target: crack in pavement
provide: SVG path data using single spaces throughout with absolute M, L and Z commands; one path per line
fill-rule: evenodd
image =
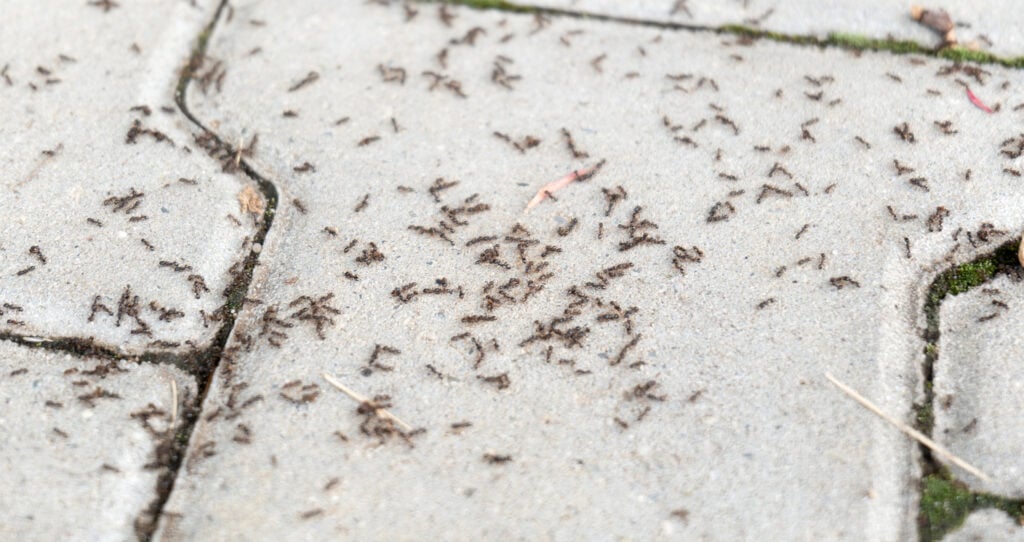
M 982 51 L 970 50 L 964 47 L 940 45 L 933 47 L 927 47 L 915 41 L 873 38 L 831 30 L 824 38 L 813 35 L 793 34 L 760 29 L 740 24 L 728 24 L 713 26 L 637 18 L 586 11 L 511 2 L 506 0 L 414 0 L 419 4 L 444 4 L 468 7 L 474 9 L 503 11 L 513 13 L 530 13 L 540 16 L 549 15 L 630 25 L 667 30 L 681 30 L 738 36 L 753 39 L 764 39 L 783 43 L 824 48 L 833 47 L 852 50 L 888 51 L 894 54 L 917 54 L 959 62 L 970 62 L 982 64 L 996 64 L 1011 68 L 1024 69 L 1024 56 L 1005 57 Z
M 193 403 L 185 406 L 181 428 L 175 434 L 166 436 L 172 451 L 157 484 L 157 497 L 136 521 L 136 533 L 142 541 L 151 538 L 172 491 L 213 374 L 220 364 L 224 349 L 234 328 L 238 312 L 246 300 L 260 253 L 252 250 L 244 259 L 244 269 L 226 289 L 222 323 L 209 347 L 182 353 L 148 352 L 132 356 L 125 356 L 112 349 L 97 344 L 90 339 L 73 337 L 41 338 L 2 333 L 0 339 L 25 346 L 107 359 L 127 359 L 139 363 L 164 363 L 181 368 L 197 379 L 198 393 Z M 912 53 L 953 60 L 941 50 L 927 49 L 913 42 L 899 42 L 891 40 L 870 40 L 870 46 L 860 46 L 833 38 L 823 39 L 810 36 L 792 36 L 736 26 L 712 27 L 646 20 L 514 4 L 502 1 L 450 0 L 442 3 L 489 9 L 578 18 L 675 30 L 739 35 L 757 39 L 767 39 L 791 44 L 866 50 L 887 50 L 894 53 Z M 276 186 L 252 168 L 241 155 L 242 150 L 226 142 L 190 112 L 186 99 L 186 90 L 203 63 L 209 39 L 228 5 L 227 0 L 222 0 L 209 24 L 202 30 L 192 56 L 180 77 L 175 97 L 176 106 L 192 123 L 215 143 L 217 152 L 222 155 L 239 157 L 237 167 L 257 183 L 267 203 L 261 226 L 252 243 L 262 245 L 272 225 L 278 198 Z M 944 281 L 963 266 L 955 266 L 939 274 L 929 288 L 924 310 L 928 323 L 925 339 L 925 359 L 922 369 L 925 402 L 917 412 L 933 408 L 934 396 L 932 385 L 935 365 L 938 361 L 939 313 L 942 301 L 950 291 Z M 922 498 L 927 477 L 945 470 L 926 447 L 921 447 L 922 469 L 921 492 Z M 1005 59 L 990 55 L 989 59 L 976 61 L 1002 64 L 1011 67 L 1020 67 L 1019 59 Z M 918 428 L 928 435 L 932 432 L 930 416 L 918 416 Z M 974 259 L 970 264 L 994 258 L 1016 241 L 1002 245 L 994 252 Z M 919 538 L 931 541 L 927 523 L 920 523 Z M 919 521 L 927 521 L 919 504 Z M 1024 506 L 1024 501 L 1007 501 Z
M 195 378 L 198 392 L 191 402 L 182 406 L 179 428 L 169 427 L 163 440 L 155 443 L 158 468 L 162 470 L 157 479 L 156 496 L 134 521 L 135 533 L 141 541 L 151 539 L 173 487 L 214 372 L 220 364 L 224 349 L 246 297 L 260 253 L 258 249 L 251 249 L 242 262 L 242 271 L 236 274 L 224 291 L 225 302 L 217 311 L 221 324 L 208 347 L 176 352 L 160 351 L 144 351 L 138 354 L 126 355 L 89 337 L 41 337 L 0 331 L 0 340 L 28 347 L 105 360 L 123 360 L 138 363 L 164 364 L 176 367 Z M 202 132 L 202 136 L 192 135 L 197 144 L 211 154 L 228 155 L 232 166 L 256 182 L 267 204 L 251 246 L 261 246 L 273 221 L 277 202 L 277 191 L 275 186 L 252 169 L 243 157 L 242 151 L 225 142 L 191 113 L 186 105 L 185 92 L 195 73 L 202 65 L 208 39 L 228 4 L 228 0 L 222 0 L 209 23 L 202 30 L 189 60 L 178 79 L 174 99 L 176 105 L 186 118 Z
M 236 275 L 234 280 L 224 292 L 226 299 L 223 314 L 224 322 L 216 335 L 212 346 L 205 351 L 195 365 L 198 391 L 195 402 L 184 412 L 184 422 L 174 441 L 174 450 L 169 464 L 158 482 L 157 496 L 136 524 L 136 531 L 141 541 L 151 539 L 171 493 L 208 391 L 214 373 L 223 359 L 224 349 L 231 335 L 239 312 L 243 307 L 261 251 L 254 248 L 245 258 L 242 272 Z M 210 22 L 199 35 L 196 46 L 188 63 L 183 69 L 175 94 L 175 102 L 181 112 L 213 142 L 204 145 L 212 156 L 215 152 L 228 159 L 224 160 L 226 170 L 233 160 L 234 166 L 256 182 L 266 202 L 261 224 L 253 239 L 253 247 L 261 247 L 272 225 L 279 196 L 276 187 L 252 168 L 243 157 L 243 149 L 234 147 L 219 136 L 192 114 L 186 102 L 186 92 L 194 77 L 203 64 L 209 39 L 226 8 L 230 5 L 228 0 L 222 0 Z

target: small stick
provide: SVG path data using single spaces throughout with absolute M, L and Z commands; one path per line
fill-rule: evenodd
M 589 168 L 573 171 L 558 180 L 549 183 L 543 186 L 528 204 L 524 212 L 527 212 L 555 192 L 567 186 L 576 180 L 587 177 L 593 173 L 599 168 L 601 164 Z
M 239 167 L 242 154 L 244 139 L 240 136 L 239 142 L 237 147 L 235 159 L 235 166 L 236 170 Z
M 321 375 L 331 384 L 355 400 L 362 404 L 368 404 L 373 405 L 373 402 L 364 396 L 350 389 L 326 373 Z M 402 426 L 407 431 L 412 431 L 412 427 L 388 411 L 382 408 L 377 408 L 376 411 L 381 414 Z
M 959 467 L 986 482 L 990 482 L 992 478 L 960 458 L 944 447 L 935 442 L 920 432 L 910 427 L 904 423 L 885 413 L 878 407 L 851 388 L 837 380 L 827 371 L 824 376 L 842 391 L 862 405 L 909 436 Z
M 176 421 L 178 406 L 178 394 L 176 382 L 173 378 L 170 380 L 172 399 L 172 405 L 170 427 L 173 428 Z

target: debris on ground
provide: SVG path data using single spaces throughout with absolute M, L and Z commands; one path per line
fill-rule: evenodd
M 331 384 L 359 403 L 356 413 L 364 419 L 360 425 L 360 431 L 367 436 L 376 437 L 382 444 L 394 437 L 398 437 L 412 447 L 412 438 L 424 432 L 424 429 L 414 429 L 408 424 L 387 410 L 391 405 L 389 395 L 377 395 L 372 400 L 348 388 L 335 378 L 324 372 L 322 376 Z
M 992 478 L 920 432 L 886 413 L 873 403 L 851 388 L 838 380 L 832 375 L 826 372 L 825 377 L 838 388 L 854 400 L 892 425 L 909 437 L 930 449 L 932 452 L 980 479 L 986 482 L 990 482 Z
M 933 10 L 926 9 L 918 5 L 911 6 L 911 17 L 916 21 L 940 34 L 943 38 L 944 42 L 943 46 L 952 46 L 958 43 L 954 28 L 954 24 L 950 16 L 946 11 L 941 9 Z
M 555 192 L 564 188 L 575 181 L 584 181 L 589 179 L 603 167 L 605 161 L 603 160 L 594 166 L 580 170 L 573 171 L 565 176 L 543 186 L 531 200 L 526 207 L 527 212 L 546 198 L 550 196 Z
M 240 191 L 237 197 L 239 201 L 242 214 L 250 213 L 258 215 L 264 213 L 265 204 L 263 199 L 257 190 L 250 185 L 248 185 Z
M 986 112 L 992 114 L 993 110 L 985 104 L 968 88 L 966 90 L 969 100 L 976 106 Z

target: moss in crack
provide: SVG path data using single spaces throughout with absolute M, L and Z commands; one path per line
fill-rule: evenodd
M 997 268 L 997 263 L 994 255 L 978 261 L 966 263 L 953 269 L 942 277 L 943 281 L 939 287 L 951 295 L 957 295 L 967 291 L 983 283 L 993 276 Z
M 478 9 L 490 9 L 497 10 L 520 13 L 530 13 L 538 11 L 537 8 L 529 6 L 522 6 L 503 0 L 448 0 L 446 3 L 457 5 L 462 5 Z
M 1001 57 L 985 51 L 972 50 L 961 46 L 931 48 L 914 41 L 906 40 L 884 39 L 873 38 L 857 34 L 834 32 L 822 39 L 811 36 L 791 35 L 764 31 L 736 25 L 721 26 L 722 31 L 788 43 L 837 47 L 854 50 L 886 51 L 895 54 L 917 54 L 936 57 L 957 62 L 971 62 L 981 64 L 996 64 L 1011 68 L 1024 68 L 1024 57 Z
M 886 51 L 898 54 L 920 54 L 929 55 L 934 54 L 935 50 L 925 47 L 915 41 L 871 38 L 865 36 L 846 33 L 832 33 L 824 40 L 825 44 L 844 48 L 860 50 Z
M 882 39 L 849 33 L 833 32 L 823 38 L 815 36 L 791 34 L 768 31 L 737 24 L 729 24 L 716 27 L 711 27 L 672 22 L 635 19 L 624 17 L 515 3 L 507 0 L 423 0 L 423 1 L 467 6 L 476 9 L 487 9 L 518 13 L 539 13 L 607 21 L 614 21 L 662 28 L 713 31 L 718 33 L 739 35 L 759 39 L 765 39 L 785 43 L 826 47 L 830 46 L 856 50 L 886 51 L 896 54 L 918 54 L 946 59 L 956 62 L 969 62 L 981 64 L 996 64 L 1011 68 L 1024 68 L 1024 57 L 1002 57 L 989 52 L 969 49 L 962 46 L 930 47 L 911 40 Z
M 813 36 L 793 35 L 761 30 L 742 25 L 723 25 L 714 30 L 720 33 L 732 34 L 757 39 L 765 39 L 785 43 L 804 45 L 823 46 L 824 44 L 821 40 Z
M 967 486 L 953 477 L 948 470 L 944 469 L 925 477 L 922 482 L 922 493 L 920 502 L 922 525 L 921 539 L 928 541 L 937 541 L 953 530 L 961 526 L 971 512 L 986 508 L 993 508 L 1001 510 L 1017 520 L 1019 524 L 1024 525 L 1024 500 L 1014 500 L 988 494 L 971 492 Z
M 923 404 L 914 404 L 916 426 L 918 430 L 926 434 L 930 434 L 934 427 L 934 411 L 931 402 L 927 402 Z M 927 395 L 931 395 L 931 393 L 927 393 Z
M 939 57 L 958 62 L 972 62 L 982 64 L 996 64 L 1011 68 L 1024 68 L 1024 57 L 1009 57 L 1007 58 L 999 57 L 989 52 L 973 50 L 958 46 L 941 49 L 938 53 Z
M 925 356 L 922 370 L 924 381 L 924 402 L 914 405 L 917 429 L 927 435 L 931 435 L 934 427 L 934 369 L 939 357 L 940 311 L 942 301 L 949 295 L 961 294 L 986 283 L 999 274 L 1020 272 L 1017 255 L 1019 241 L 1011 241 L 999 246 L 996 250 L 948 270 L 936 277 L 929 288 L 924 309 L 927 321 Z M 955 480 L 949 471 L 934 458 L 928 448 L 921 446 L 922 468 L 921 494 L 918 519 L 920 540 L 927 542 L 938 540 L 962 524 L 970 512 L 983 508 L 994 508 L 1005 511 L 1024 526 L 1024 500 L 1014 500 L 988 494 L 974 493 L 963 483 Z
M 963 484 L 954 480 L 948 474 L 940 473 L 927 475 L 922 482 L 922 491 L 920 503 L 920 516 L 923 521 L 921 536 L 925 540 L 939 540 L 947 533 L 961 525 L 972 509 L 973 501 L 973 495 Z
M 970 262 L 965 263 L 948 270 L 937 276 L 929 289 L 925 307 L 928 329 L 926 338 L 931 346 L 937 342 L 938 324 L 938 311 L 942 301 L 948 295 L 958 295 L 986 282 L 999 273 L 1007 272 L 1019 266 L 1017 258 L 1018 240 L 1003 244 L 991 253 L 983 255 Z

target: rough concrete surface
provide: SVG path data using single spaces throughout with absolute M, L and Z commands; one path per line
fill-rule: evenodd
M 5 4 L 6 29 L 0 35 L 0 101 L 0 199 L 4 221 L 0 234 L 0 300 L 7 312 L 0 321 L 0 333 L 17 336 L 93 338 L 99 343 L 131 354 L 147 350 L 185 350 L 207 346 L 218 326 L 210 320 L 224 300 L 220 295 L 232 280 L 231 269 L 248 251 L 245 240 L 254 233 L 253 218 L 240 214 L 238 196 L 247 179 L 222 172 L 219 162 L 208 157 L 173 100 L 179 72 L 188 59 L 197 36 L 213 15 L 216 2 L 80 2 L 58 9 L 41 9 L 35 1 Z
M 195 386 L 190 378 L 169 366 L 91 359 L 0 342 L 0 478 L 4 489 L 0 493 L 0 540 L 123 540 L 135 538 L 135 526 L 157 495 L 157 478 L 164 470 L 149 465 L 161 460 L 159 456 L 182 419 L 173 403 L 172 381 L 181 406 L 195 399 Z
M 875 38 L 914 41 L 926 47 L 938 47 L 943 44 L 943 36 L 913 20 L 910 9 L 914 2 L 890 0 L 834 0 L 826 4 L 810 1 L 739 0 L 534 0 L 512 2 L 518 5 L 529 5 L 599 15 L 700 26 L 741 25 L 766 31 L 826 38 L 835 33 Z M 1024 40 L 1018 30 L 1023 20 L 1017 4 L 1007 0 L 969 2 L 919 3 L 923 8 L 933 10 L 946 9 L 955 25 L 954 31 L 960 44 L 1006 57 L 1024 55 Z
M 1020 77 L 1016 70 L 915 56 L 800 45 L 711 30 L 731 24 L 823 38 L 834 32 L 938 44 L 937 37 L 908 18 L 909 4 L 836 2 L 537 0 L 558 10 L 537 14 L 421 2 L 86 0 L 51 10 L 20 0 L 7 7 L 0 54 L 0 378 L 0 539 L 351 540 L 915 540 L 977 506 L 1018 507 L 1024 481 L 1017 443 L 1021 442 L 1019 267 L 1001 267 L 999 278 L 942 302 L 937 321 L 926 316 L 936 277 L 1018 240 L 1024 228 Z M 1002 55 L 1021 54 L 1016 5 L 988 1 L 950 7 L 961 39 Z M 941 461 L 828 383 L 826 371 L 994 477 L 990 484 Z M 949 540 L 1019 540 L 1021 516 L 975 509 Z M 921 507 L 921 476 L 947 469 L 959 486 L 939 483 Z
M 940 357 L 936 365 L 935 394 L 938 399 L 935 415 L 937 439 L 962 457 L 971 457 L 975 465 L 993 478 L 991 483 L 979 481 L 970 485 L 976 490 L 1019 498 L 1024 497 L 1024 462 L 1020 443 L 1024 441 L 1024 420 L 1019 414 L 1024 411 L 1024 375 L 1021 370 L 1022 328 L 1024 324 L 1024 311 L 1019 304 L 1024 288 L 1019 279 L 1001 276 L 984 287 L 951 298 L 943 304 L 941 314 Z
M 232 141 L 260 140 L 251 163 L 279 188 L 281 204 L 261 257 L 252 293 L 214 381 L 158 534 L 160 539 L 241 538 L 252 532 L 301 539 L 334 533 L 356 539 L 451 538 L 658 538 L 903 540 L 916 536 L 917 446 L 826 383 L 827 370 L 908 422 L 922 393 L 924 292 L 934 275 L 1021 233 L 1018 160 L 999 153 L 1018 136 L 1014 72 L 987 66 L 981 71 L 928 58 L 798 47 L 713 34 L 425 5 L 239 2 L 213 36 L 207 60 L 228 72 L 219 91 L 193 89 L 188 99 L 193 113 Z M 524 206 L 545 183 L 605 161 L 602 169 L 524 214 Z M 364 407 L 327 384 L 323 371 L 368 397 L 388 395 Z M 961 80 L 998 112 L 989 115 L 970 103 Z M 403 429 L 374 406 L 382 406 L 424 433 Z
M 994 510 L 981 510 L 970 514 L 963 526 L 949 534 L 944 540 L 951 542 L 1019 542 L 1024 540 L 1024 527 L 1016 524 L 1004 513 Z

